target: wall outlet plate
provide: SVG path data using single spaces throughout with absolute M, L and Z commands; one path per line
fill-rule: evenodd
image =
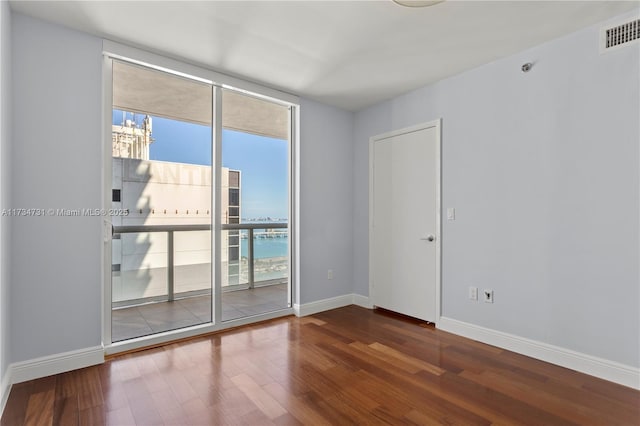
M 489 289 L 484 289 L 483 292 L 483 296 L 485 303 L 493 303 L 494 301 L 494 295 L 493 290 Z
M 468 296 L 470 300 L 478 301 L 478 288 L 476 287 L 470 286 L 469 289 Z
M 450 221 L 455 221 L 455 208 L 451 207 L 450 207 L 448 208 L 447 209 L 447 220 Z

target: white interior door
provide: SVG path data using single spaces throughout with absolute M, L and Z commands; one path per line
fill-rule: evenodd
M 374 306 L 380 307 L 435 323 L 437 317 L 439 285 L 439 124 L 435 123 L 371 139 L 371 185 L 370 278 Z

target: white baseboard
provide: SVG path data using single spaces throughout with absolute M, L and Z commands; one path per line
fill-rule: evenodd
M 439 329 L 528 356 L 610 381 L 636 389 L 640 389 L 640 369 L 556 346 L 491 329 L 445 317 L 441 317 L 437 325 Z
M 353 294 L 353 304 L 361 307 L 369 309 L 373 309 L 373 305 L 369 297 L 357 294 Z
M 355 305 L 370 309 L 374 308 L 370 301 L 369 297 L 356 294 L 349 294 L 335 297 L 321 300 L 304 304 L 294 304 L 294 314 L 299 317 L 310 315 L 321 312 L 346 306 L 351 305 Z
M 353 298 L 352 294 L 344 295 L 303 304 L 294 304 L 294 311 L 296 316 L 306 316 L 321 312 L 346 306 L 353 304 Z
M 100 364 L 104 362 L 104 350 L 102 345 L 78 350 L 57 354 L 11 364 L 9 368 L 11 377 L 11 383 L 13 384 L 61 373 L 94 365 Z
M 0 418 L 4 411 L 9 395 L 11 388 L 11 365 L 7 369 L 7 370 L 0 380 Z

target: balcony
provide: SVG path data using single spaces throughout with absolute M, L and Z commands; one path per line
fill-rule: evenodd
M 145 267 L 143 263 L 112 272 L 112 338 L 114 342 L 184 327 L 211 322 L 211 262 L 210 252 L 189 252 L 185 247 L 185 241 L 199 242 L 201 246 L 208 241 L 210 248 L 211 229 L 209 225 L 143 225 L 114 227 L 114 240 L 129 238 L 130 251 L 134 254 L 142 252 L 153 259 L 153 267 Z M 266 240 L 281 240 L 276 243 L 288 245 L 287 223 L 260 223 L 256 224 L 222 224 L 222 235 L 221 254 L 223 258 L 221 273 L 222 289 L 222 321 L 226 321 L 278 310 L 289 307 L 288 276 L 288 256 L 274 256 L 265 249 Z M 153 246 L 160 246 L 156 251 L 149 250 Z

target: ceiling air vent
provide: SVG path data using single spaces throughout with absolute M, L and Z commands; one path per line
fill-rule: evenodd
M 636 19 L 630 21 L 601 29 L 601 38 L 600 49 L 602 53 L 615 49 L 628 46 L 637 43 L 640 39 L 640 19 Z

